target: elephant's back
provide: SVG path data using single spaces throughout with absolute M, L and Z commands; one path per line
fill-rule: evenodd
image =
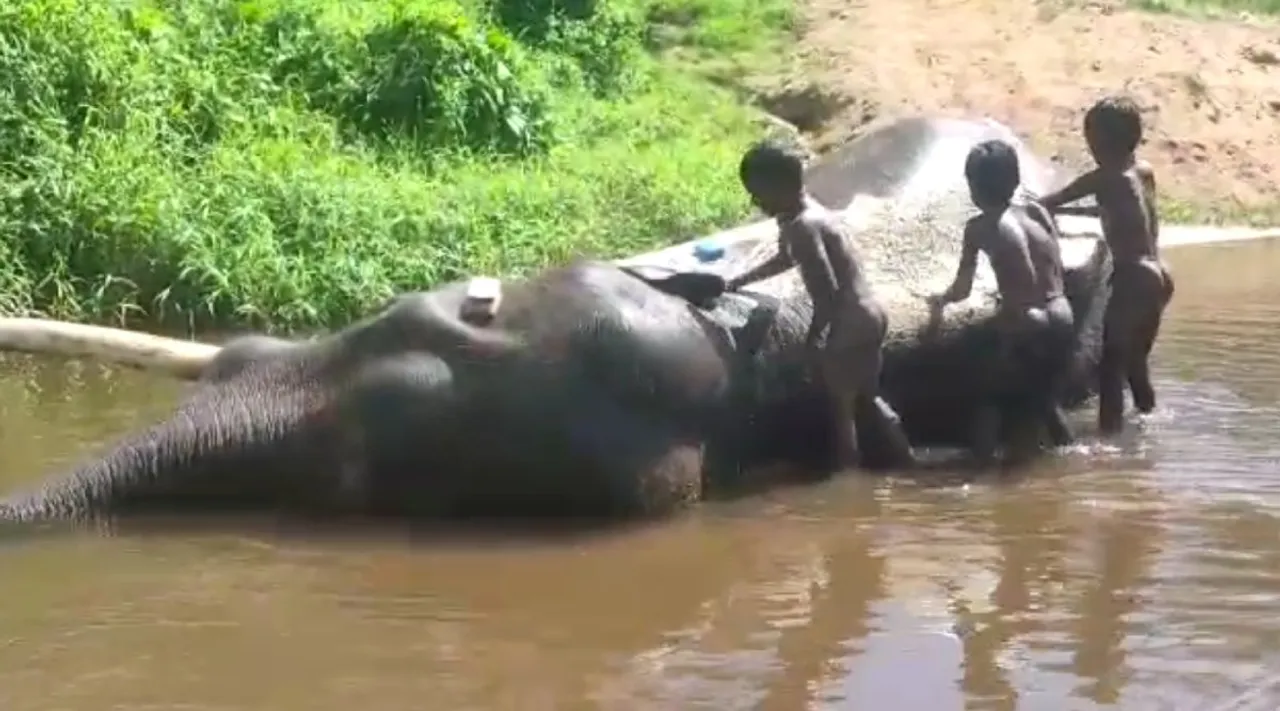
M 1059 180 L 1054 167 L 1034 155 L 1008 126 L 991 119 L 970 119 L 928 116 L 911 116 L 872 123 L 849 142 L 813 162 L 806 170 L 806 184 L 815 198 L 830 209 L 844 209 L 858 195 L 881 200 L 893 200 L 902 204 L 899 210 L 905 213 L 916 212 L 942 196 L 954 197 L 968 207 L 967 187 L 963 175 L 963 162 L 972 147 L 986 140 L 1004 140 L 1018 149 L 1024 186 L 1039 193 L 1058 186 Z

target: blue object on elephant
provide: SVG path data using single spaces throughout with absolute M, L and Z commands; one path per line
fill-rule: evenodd
M 723 246 L 712 240 L 704 240 L 695 244 L 694 249 L 694 255 L 699 261 L 704 263 L 711 262 L 721 259 L 725 254 L 725 250 Z

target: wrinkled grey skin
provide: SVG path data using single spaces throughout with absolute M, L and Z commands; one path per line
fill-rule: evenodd
M 502 306 L 492 327 L 477 330 L 456 318 L 466 285 L 459 283 L 400 296 L 380 312 L 340 331 L 303 343 L 254 335 L 228 344 L 175 414 L 71 473 L 0 504 L 0 519 L 31 521 L 91 518 L 104 513 L 260 510 L 435 517 L 488 516 L 621 518 L 662 514 L 735 487 L 755 465 L 781 459 L 820 470 L 831 451 L 820 397 L 808 381 L 799 350 L 812 309 L 794 274 L 692 305 L 680 277 L 659 285 L 657 269 L 622 269 L 610 263 L 580 261 L 505 285 Z M 950 274 L 958 254 L 960 226 L 970 213 L 960 166 L 970 145 L 1009 130 L 988 122 L 905 119 L 883 125 L 810 170 L 812 190 L 827 206 L 842 207 L 856 191 L 893 199 L 894 212 L 855 236 L 876 290 Z M 883 389 L 916 445 L 963 443 L 975 407 L 986 397 L 978 374 L 992 330 L 988 310 L 929 334 L 900 326 L 924 301 L 892 304 Z M 1080 334 L 1068 406 L 1090 394 L 1109 264 L 1104 251 L 1069 268 L 1068 287 Z M 1058 184 L 1049 166 L 1023 154 L 1024 186 L 1041 192 Z M 754 244 L 735 246 L 709 269 L 727 277 L 749 268 Z M 863 430 L 860 442 L 872 465 L 880 454 L 877 432 Z

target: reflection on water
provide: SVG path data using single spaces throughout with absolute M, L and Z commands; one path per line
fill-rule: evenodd
M 1275 246 L 1251 243 L 1173 254 L 1179 294 L 1158 352 L 1162 408 L 1114 445 L 1085 444 L 1015 484 L 941 488 L 857 477 L 710 508 L 668 524 L 627 533 L 520 544 L 512 540 L 422 540 L 407 530 L 365 535 L 288 535 L 265 523 L 178 534 L 70 539 L 0 550 L 0 707 L 10 711 L 130 709 L 580 709 L 1197 709 L 1275 709 L 1280 694 L 1261 687 L 1280 650 L 1280 384 L 1280 284 L 1267 277 Z M 183 386 L 84 365 L 44 365 L 16 359 L 0 361 L 0 478 L 6 488 L 29 481 L 168 411 Z

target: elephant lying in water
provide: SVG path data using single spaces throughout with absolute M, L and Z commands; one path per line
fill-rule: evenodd
M 761 283 L 748 292 L 691 298 L 687 288 L 705 283 L 705 277 L 657 278 L 701 270 L 724 276 L 741 272 L 772 247 L 774 231 L 767 223 L 746 228 L 716 264 L 696 265 L 688 245 L 614 264 L 582 260 L 506 284 L 494 323 L 479 329 L 458 318 L 467 287 L 463 282 L 398 297 L 382 312 L 312 342 L 291 342 L 256 335 L 227 345 L 174 416 L 126 440 L 100 459 L 0 506 L 0 518 L 35 521 L 143 511 L 264 509 L 430 516 L 504 515 L 617 517 L 660 514 L 733 486 L 740 471 L 774 459 L 821 467 L 829 446 L 820 398 L 809 382 L 798 351 L 812 309 L 794 271 Z M 978 283 L 969 309 L 955 309 L 942 329 L 926 332 L 923 294 L 952 274 L 958 254 L 960 228 L 970 211 L 961 166 L 971 145 L 996 136 L 1018 143 L 1007 127 L 988 121 L 913 118 L 884 123 L 809 170 L 810 189 L 827 206 L 841 209 L 857 195 L 879 199 L 876 211 L 847 210 L 847 220 L 874 291 L 891 313 L 883 389 L 916 444 L 954 444 L 964 441 L 973 409 L 986 397 L 980 372 L 993 309 L 991 276 Z M 1069 406 L 1089 395 L 1110 260 L 1098 241 L 1066 242 L 1063 251 L 1079 335 Z M 1020 147 L 1025 188 L 1038 193 L 1057 186 L 1053 169 Z M 875 457 L 877 433 L 862 432 L 865 455 Z

